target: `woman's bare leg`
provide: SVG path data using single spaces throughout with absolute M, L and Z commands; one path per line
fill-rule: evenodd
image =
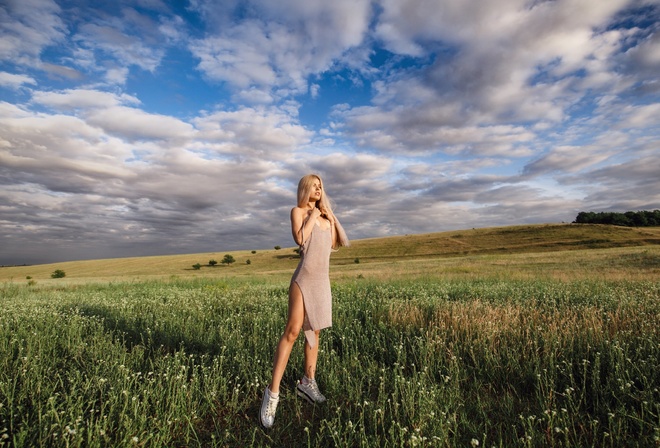
M 304 318 L 304 306 L 302 294 L 297 284 L 293 282 L 290 287 L 289 292 L 288 318 L 284 332 L 278 343 L 274 356 L 272 380 L 269 387 L 270 391 L 277 394 L 279 391 L 280 383 L 289 359 L 292 348 L 299 334 L 303 324 Z
M 314 348 L 310 347 L 309 343 L 306 340 L 304 351 L 304 366 L 305 376 L 309 379 L 314 379 L 315 375 L 318 354 L 320 330 L 315 330 L 316 340 L 316 344 Z

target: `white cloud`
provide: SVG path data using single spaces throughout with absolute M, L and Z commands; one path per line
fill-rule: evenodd
M 121 105 L 122 104 L 139 104 L 139 100 L 133 96 L 122 94 L 119 95 L 102 91 L 86 89 L 74 89 L 58 92 L 53 92 L 35 91 L 32 98 L 33 102 L 60 110 L 107 108 Z
M 445 104 L 461 103 L 461 113 L 469 104 L 469 115 L 491 121 L 549 119 L 556 122 L 565 119 L 566 109 L 580 100 L 585 91 L 574 91 L 564 77 L 572 78 L 581 70 L 586 70 L 586 77 L 592 79 L 591 86 L 609 87 L 618 79 L 611 74 L 611 56 L 621 49 L 621 43 L 627 36 L 623 31 L 594 32 L 597 27 L 606 25 L 612 14 L 625 5 L 625 1 L 610 1 L 542 2 L 530 8 L 527 1 L 520 0 L 492 3 L 476 1 L 444 2 L 440 5 L 426 0 L 416 0 L 404 3 L 393 0 L 383 2 L 384 11 L 377 28 L 386 45 L 392 45 L 392 50 L 423 42 L 427 54 L 437 53 L 426 78 L 413 74 L 406 78 L 415 77 L 414 83 L 424 82 L 423 90 L 437 92 L 433 94 L 424 93 L 429 102 Z M 411 88 L 407 79 L 390 85 L 387 90 L 398 89 L 401 93 L 388 92 L 389 97 L 399 100 L 408 97 Z M 403 103 L 413 103 L 422 95 L 414 95 L 412 100 Z
M 42 62 L 39 66 L 39 68 L 48 74 L 49 78 L 60 80 L 66 80 L 79 81 L 83 79 L 83 74 L 77 70 L 69 67 L 58 64 L 44 63 Z
M 260 88 L 285 89 L 285 94 L 305 93 L 308 88 L 307 77 L 327 70 L 348 51 L 361 45 L 369 26 L 370 3 L 364 0 L 356 1 L 343 0 L 335 2 L 289 0 L 282 2 L 258 1 L 251 7 L 259 13 L 229 25 L 225 24 L 231 9 L 220 8 L 220 12 L 210 12 L 217 2 L 198 4 L 198 8 L 209 15 L 218 26 L 215 35 L 191 43 L 191 50 L 200 61 L 199 69 L 212 79 L 227 82 L 239 89 Z
M 155 46 L 148 46 L 139 36 L 128 34 L 121 29 L 111 25 L 90 23 L 82 26 L 77 36 L 80 44 L 90 49 L 100 51 L 110 56 L 115 60 L 124 65 L 134 65 L 148 71 L 152 71 L 157 67 L 161 60 L 164 53 L 163 49 Z M 101 56 L 101 64 L 97 61 L 96 67 L 102 66 L 103 56 Z
M 20 88 L 24 85 L 35 85 L 36 81 L 32 77 L 24 75 L 20 75 L 4 72 L 0 72 L 0 86 L 7 87 L 14 90 Z
M 10 60 L 14 63 L 22 65 L 34 66 L 37 62 L 39 54 L 45 47 L 65 39 L 66 27 L 58 14 L 62 11 L 54 0 L 11 0 L 0 5 L 0 33 L 3 37 L 0 41 L 0 60 Z
M 658 125 L 660 114 L 660 103 L 655 103 L 639 106 L 627 106 L 619 111 L 621 118 L 620 124 L 616 127 L 621 128 L 633 128 L 644 129 Z
M 268 156 L 270 160 L 281 160 L 289 156 L 293 152 L 310 141 L 312 134 L 287 113 L 277 109 L 276 108 L 242 108 L 236 111 L 220 111 L 195 119 L 194 123 L 199 131 L 198 139 L 215 144 L 215 148 L 218 152 L 237 157 L 248 156 Z
M 397 106 L 391 110 L 375 107 L 362 107 L 353 109 L 344 115 L 347 123 L 347 131 L 360 146 L 398 154 L 429 154 L 442 152 L 449 154 L 477 154 L 485 156 L 496 156 L 514 157 L 531 156 L 531 151 L 524 145 L 535 139 L 535 133 L 523 127 L 507 125 L 479 126 L 456 123 L 456 117 L 460 116 L 460 111 L 454 113 L 456 104 L 452 105 L 435 104 L 431 102 L 413 107 L 400 106 L 396 101 Z
M 527 165 L 524 170 L 526 175 L 536 175 L 549 172 L 565 173 L 576 172 L 598 164 L 612 155 L 612 152 L 603 151 L 600 147 L 576 146 L 568 147 L 564 146 L 555 148 L 537 160 Z
M 87 120 L 90 124 L 103 129 L 110 134 L 133 140 L 151 139 L 166 140 L 172 139 L 179 140 L 186 140 L 192 137 L 194 130 L 191 125 L 176 118 L 164 115 L 148 113 L 138 109 L 118 106 L 110 108 L 92 111 L 87 116 Z
M 210 78 L 228 82 L 236 87 L 245 89 L 254 85 L 262 87 L 276 84 L 276 73 L 270 65 L 268 54 L 268 42 L 262 31 L 256 23 L 248 23 L 235 30 L 236 36 L 210 38 L 193 44 L 191 49 L 196 56 L 200 58 L 199 68 Z

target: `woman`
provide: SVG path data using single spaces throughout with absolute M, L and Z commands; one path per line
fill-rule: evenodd
M 313 403 L 323 403 L 326 399 L 321 393 L 315 380 L 315 374 L 320 330 L 332 326 L 331 305 L 331 295 L 329 275 L 329 257 L 332 249 L 341 246 L 348 246 L 349 242 L 344 230 L 332 211 L 329 198 L 324 192 L 322 180 L 317 174 L 305 175 L 299 182 L 297 193 L 297 206 L 291 210 L 291 222 L 293 239 L 300 247 L 301 259 L 290 283 L 287 324 L 275 352 L 271 384 L 264 391 L 260 415 L 261 424 L 268 429 L 273 425 L 278 402 L 280 385 L 293 345 L 303 328 L 306 341 L 304 351 L 304 376 L 296 386 L 297 394 Z

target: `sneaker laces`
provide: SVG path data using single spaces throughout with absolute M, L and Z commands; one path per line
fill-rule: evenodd
M 313 378 L 308 384 L 308 386 L 316 396 L 321 395 L 319 388 L 315 380 Z
M 269 393 L 269 397 L 268 402 L 266 408 L 266 416 L 270 416 L 275 415 L 277 406 L 278 404 L 278 398 L 273 398 Z

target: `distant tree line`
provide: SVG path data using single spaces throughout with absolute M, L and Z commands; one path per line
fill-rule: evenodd
M 607 224 L 632 227 L 641 227 L 660 226 L 660 210 L 654 210 L 652 211 L 629 211 L 624 213 L 616 212 L 580 212 L 573 223 L 586 224 Z

